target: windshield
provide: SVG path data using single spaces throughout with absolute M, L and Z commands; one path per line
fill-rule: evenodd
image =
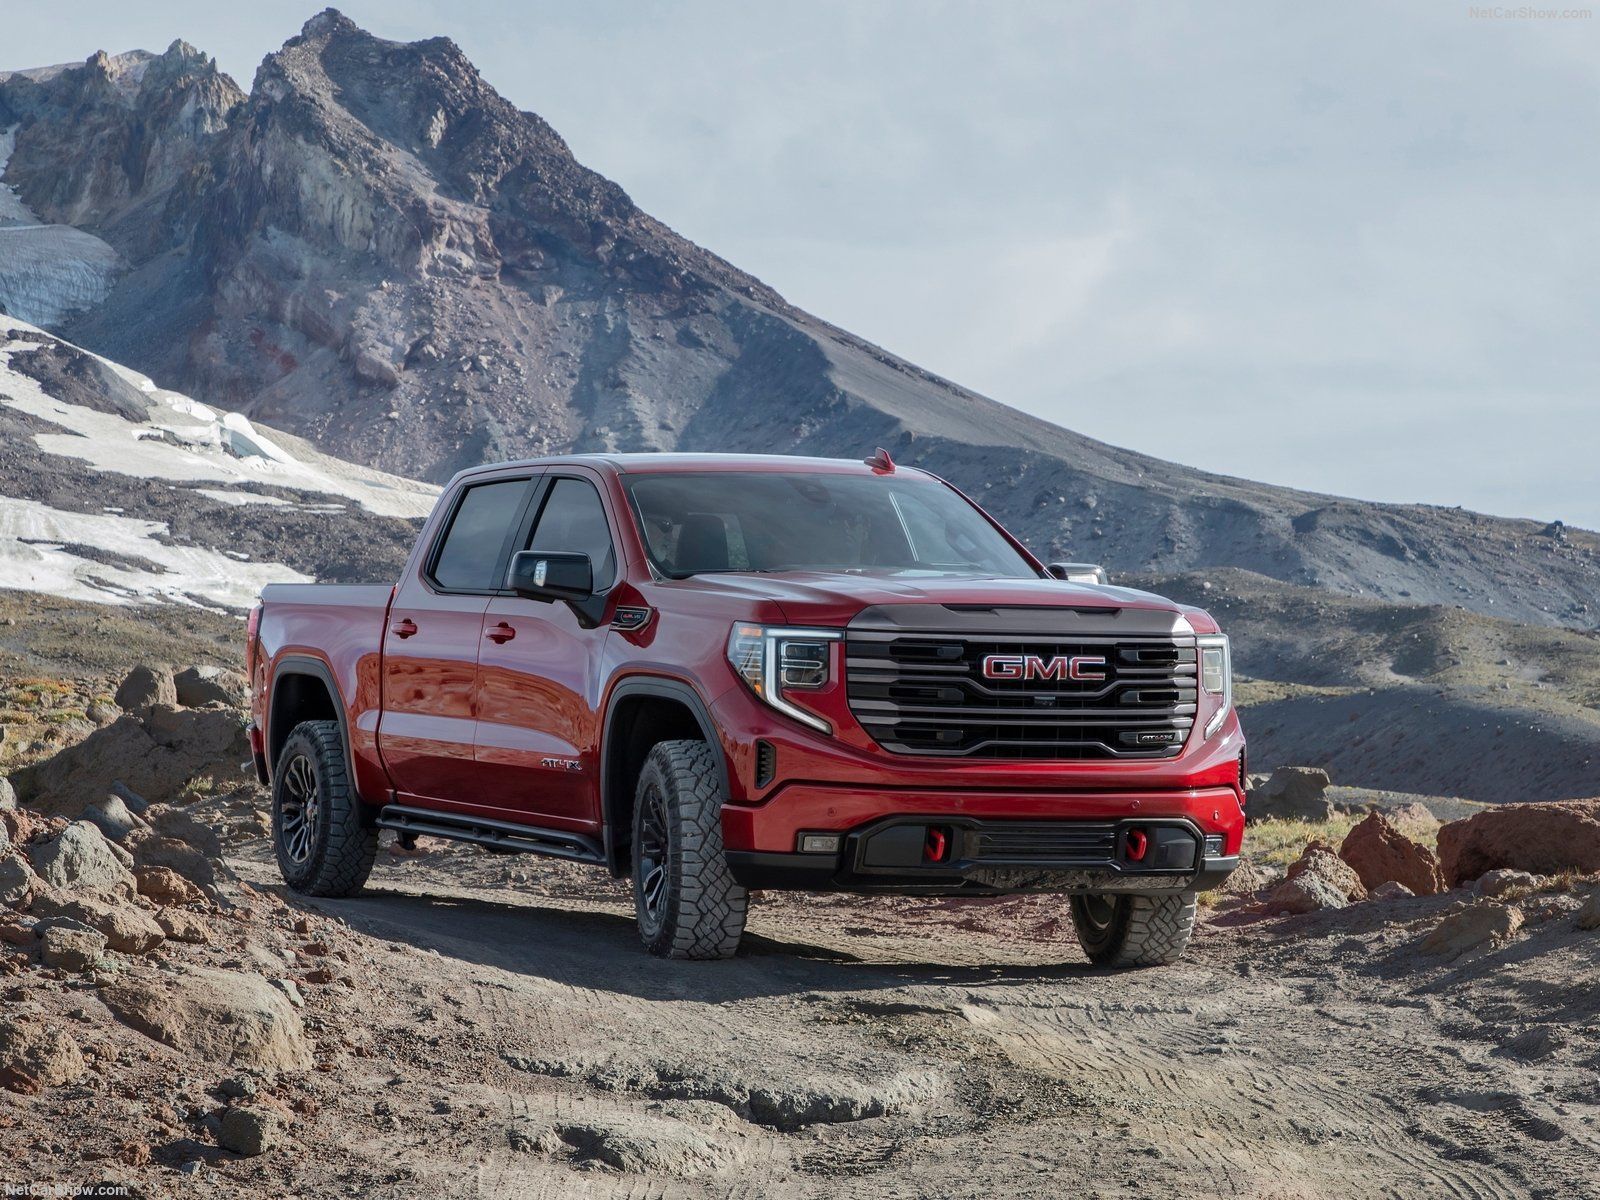
M 833 571 L 866 573 L 1038 578 L 1038 572 L 985 517 L 946 485 L 926 478 L 760 472 L 718 472 L 705 474 L 671 473 L 625 477 L 648 551 L 657 569 L 672 577 L 721 572 Z

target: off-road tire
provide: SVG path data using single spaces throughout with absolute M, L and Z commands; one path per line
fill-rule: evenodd
M 633 890 L 640 937 L 651 954 L 672 959 L 725 959 L 735 955 L 745 926 L 749 893 L 733 879 L 726 860 L 721 829 L 722 787 L 712 747 L 702 741 L 676 740 L 656 744 L 647 757 L 636 788 L 632 844 Z
M 378 845 L 378 830 L 364 820 L 361 803 L 353 790 L 339 724 L 334 721 L 306 721 L 293 728 L 275 762 L 272 792 L 272 827 L 274 852 L 284 881 L 296 892 L 325 897 L 347 897 L 360 891 L 373 867 Z M 303 838 L 295 839 L 292 818 L 297 783 L 302 787 L 308 773 L 315 786 L 315 809 Z M 291 827 L 286 833 L 286 814 Z
M 1074 895 L 1070 899 L 1074 924 L 1082 948 L 1095 965 L 1120 968 L 1165 965 L 1179 960 L 1189 942 L 1196 922 L 1196 893 Z

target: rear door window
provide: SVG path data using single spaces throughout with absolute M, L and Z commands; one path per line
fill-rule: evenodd
M 527 479 L 493 481 L 467 488 L 457 506 L 434 559 L 431 577 L 438 586 L 450 591 L 490 593 L 502 590 L 510 541 L 522 515 L 531 484 Z

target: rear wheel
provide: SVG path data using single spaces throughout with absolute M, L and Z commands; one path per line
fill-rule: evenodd
M 637 921 L 643 942 L 653 955 L 681 959 L 716 959 L 734 956 L 744 929 L 748 892 L 734 881 L 726 861 L 721 830 L 722 787 L 711 747 L 700 741 L 676 740 L 656 744 L 647 758 L 636 789 L 632 844 L 632 874 Z
M 1074 895 L 1069 898 L 1075 927 L 1082 948 L 1095 965 L 1118 967 L 1163 965 L 1178 961 L 1187 946 L 1196 921 L 1196 898 L 1193 892 L 1150 894 L 1102 894 Z
M 293 890 L 312 895 L 334 897 L 353 895 L 364 885 L 376 856 L 378 833 L 363 820 L 361 807 L 350 780 L 339 725 L 333 721 L 309 721 L 294 727 L 275 763 L 272 792 L 272 823 L 274 850 L 283 879 Z

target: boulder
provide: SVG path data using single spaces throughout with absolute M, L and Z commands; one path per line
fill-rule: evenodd
M 1516 889 L 1533 889 L 1543 882 L 1543 877 L 1526 872 L 1507 868 L 1500 868 L 1486 873 L 1474 882 L 1472 889 L 1474 895 L 1499 898 Z
M 1537 874 L 1590 873 L 1600 871 L 1600 799 L 1507 804 L 1491 808 L 1465 819 L 1444 825 L 1438 834 L 1439 854 L 1446 882 L 1455 887 L 1497 868 L 1512 868 Z
M 123 681 L 115 694 L 115 704 L 125 712 L 138 712 L 157 704 L 174 705 L 179 701 L 172 672 L 164 667 L 141 665 L 134 668 Z
M 247 682 L 243 674 L 213 666 L 189 667 L 175 677 L 176 700 L 179 705 L 189 708 L 199 708 L 215 705 L 242 707 L 247 697 Z
M 164 866 L 137 866 L 134 873 L 139 894 L 163 905 L 192 903 L 201 899 L 203 895 L 197 887 L 171 868 Z
M 72 928 L 60 925 L 53 925 L 43 930 L 41 956 L 45 964 L 72 973 L 87 972 L 96 966 L 106 951 L 107 941 L 103 935 L 90 929 Z
M 85 1064 L 78 1045 L 60 1026 L 0 1017 L 0 1086 L 19 1093 L 34 1093 L 46 1088 L 72 1083 L 84 1074 Z
M 1387 901 L 1414 897 L 1415 893 L 1404 884 L 1391 880 L 1380 885 L 1369 894 L 1372 900 Z
M 214 829 L 183 809 L 160 805 L 154 806 L 148 811 L 149 824 L 157 834 L 185 842 L 209 857 L 221 857 L 222 846 Z
M 9 779 L 4 776 L 0 776 L 0 810 L 13 810 L 17 808 L 17 798 L 15 790 Z
M 1421 954 L 1453 960 L 1474 949 L 1502 944 L 1520 929 L 1524 921 L 1520 909 L 1497 903 L 1478 903 L 1459 910 L 1449 915 L 1419 943 Z
M 71 822 L 56 838 L 29 847 L 33 870 L 48 884 L 81 893 L 131 898 L 136 892 L 134 877 L 125 861 L 127 854 L 112 844 L 96 826 L 84 821 Z
M 9 853 L 0 855 L 0 904 L 20 909 L 25 907 L 37 884 L 37 879 L 25 861 L 19 855 Z
M 1593 930 L 1600 929 L 1600 887 L 1591 892 L 1587 900 L 1575 915 L 1576 928 L 1583 930 Z
M 131 812 L 121 797 L 110 795 L 99 804 L 86 807 L 79 818 L 93 824 L 102 831 L 108 839 L 118 843 L 136 828 L 146 827 L 146 822 Z
M 155 921 L 170 940 L 190 944 L 209 944 L 211 938 L 208 923 L 197 914 L 183 909 L 167 908 L 156 913 Z
M 244 1157 L 258 1156 L 282 1143 L 288 1124 L 287 1118 L 273 1107 L 242 1105 L 227 1109 L 222 1117 L 218 1141 L 223 1148 Z
M 1291 880 L 1305 873 L 1318 875 L 1339 890 L 1348 901 L 1358 901 L 1367 899 L 1367 889 L 1352 867 L 1342 859 L 1328 842 L 1314 841 L 1306 846 L 1301 855 L 1286 871 L 1286 880 Z
M 218 877 L 218 864 L 184 840 L 150 833 L 130 834 L 129 842 L 135 861 L 135 869 L 166 868 L 206 893 L 215 888 Z
M 1299 914 L 1347 907 L 1351 901 L 1337 886 L 1318 874 L 1307 872 L 1278 884 L 1263 903 L 1269 912 Z
M 121 1021 L 159 1042 L 217 1064 L 271 1070 L 307 1070 L 312 1064 L 312 1052 L 298 1017 L 286 998 L 260 977 L 234 971 L 192 967 L 180 974 L 123 978 L 100 988 L 100 997 Z
M 1355 826 L 1345 838 L 1338 855 L 1352 867 L 1364 886 L 1370 890 L 1391 881 L 1405 885 L 1412 894 L 1427 895 L 1444 890 L 1443 876 L 1436 857 L 1431 850 L 1403 834 L 1385 814 L 1374 811 Z
M 239 715 L 231 709 L 214 708 L 183 710 L 160 704 L 124 716 L 50 758 L 18 773 L 13 779 L 23 800 L 38 811 L 53 815 L 74 815 L 82 809 L 83 797 L 132 793 L 156 802 L 176 797 L 190 781 L 202 777 L 223 783 L 243 779 L 241 764 L 250 759 L 249 745 Z
M 33 899 L 32 912 L 39 917 L 70 917 L 103 935 L 109 948 L 123 953 L 144 954 L 156 948 L 165 940 L 166 934 L 153 918 L 143 910 L 124 904 L 109 904 L 101 901 L 69 895 L 53 889 L 45 889 Z
M 1321 768 L 1299 767 L 1281 767 L 1274 771 L 1265 784 L 1250 793 L 1247 808 L 1249 820 L 1284 819 L 1310 821 L 1326 821 L 1334 815 L 1334 806 L 1325 793 L 1331 784 L 1329 774 Z

